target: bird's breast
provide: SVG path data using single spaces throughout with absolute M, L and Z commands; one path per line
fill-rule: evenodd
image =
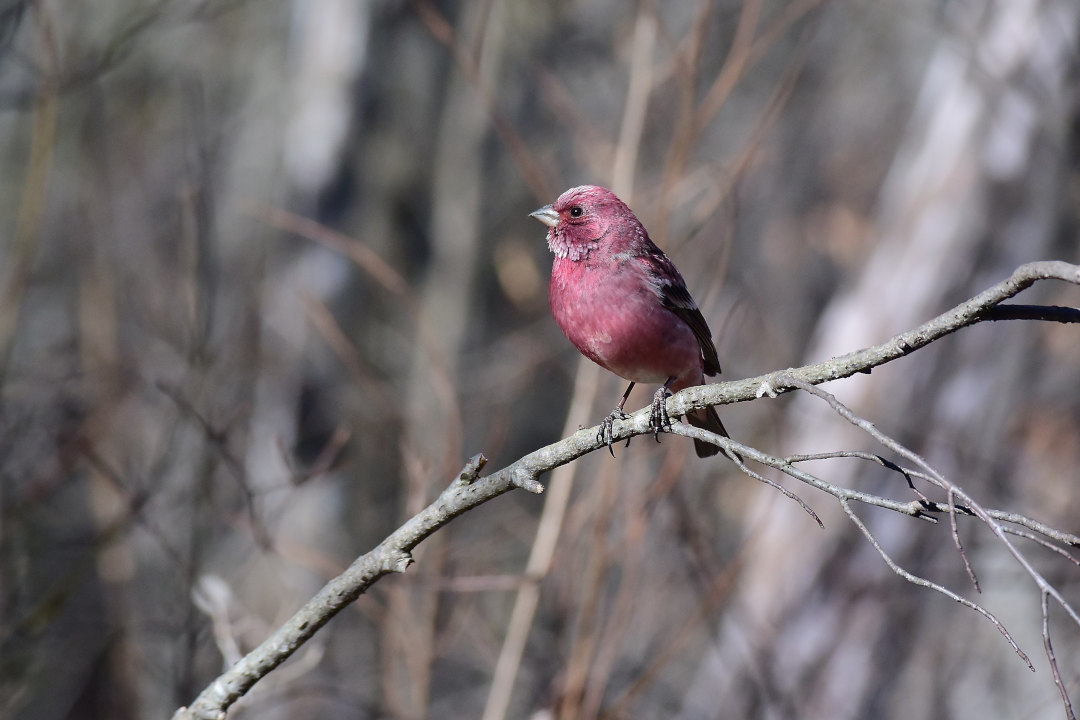
M 556 322 L 579 351 L 603 367 L 627 379 L 639 382 L 663 382 L 669 377 L 682 375 L 687 369 L 700 373 L 700 354 L 696 340 L 688 326 L 660 304 L 657 295 L 638 265 L 629 258 L 611 257 L 604 264 L 596 265 L 556 258 L 549 287 L 551 311 Z

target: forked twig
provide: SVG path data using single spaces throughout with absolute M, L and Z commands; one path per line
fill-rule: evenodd
M 863 430 L 881 444 L 922 468 L 930 481 L 948 494 L 949 513 L 955 528 L 955 497 L 959 497 L 973 514 L 993 532 L 1039 588 L 1045 607 L 1048 597 L 1052 597 L 1080 628 L 1080 615 L 1052 584 L 1043 577 L 1009 539 L 1004 528 L 965 492 L 934 469 L 924 458 L 881 431 L 872 423 L 856 414 L 831 393 L 790 376 L 783 376 L 777 380 L 788 386 L 800 389 L 826 401 L 837 414 Z M 1049 641 L 1047 611 L 1044 610 L 1044 642 L 1059 690 L 1062 694 L 1067 712 L 1072 715 L 1071 701 L 1058 673 L 1056 661 Z M 857 520 L 846 502 L 841 501 L 846 511 L 877 548 L 877 545 L 863 524 Z M 1006 634 L 1011 644 L 1033 670 L 1030 661 L 1019 649 L 1011 638 Z M 879 549 L 886 561 L 896 570 L 895 564 Z M 994 618 L 993 623 L 1005 634 L 1004 628 Z M 966 555 L 963 560 L 970 571 Z M 958 536 L 954 534 L 954 539 L 959 543 Z
M 806 512 L 813 518 L 820 528 L 824 528 L 824 524 L 817 514 L 801 497 L 772 480 L 757 472 L 749 468 L 739 456 L 735 454 L 732 459 L 742 472 L 747 475 L 775 489 L 788 498 L 796 501 L 802 508 Z
M 981 593 L 981 588 L 976 575 L 970 563 L 966 552 L 960 539 L 956 518 L 957 512 L 955 500 L 955 494 L 951 488 L 947 491 L 947 500 L 949 509 L 948 516 L 949 514 L 951 532 L 954 543 L 961 557 L 970 580 L 976 592 Z
M 1078 567 L 1080 567 L 1080 559 L 1078 559 L 1065 550 L 1031 532 L 1010 527 L 1003 526 L 1003 530 L 1007 533 L 1030 540 L 1060 555 Z
M 845 512 L 894 573 L 913 584 L 933 590 L 957 602 L 981 615 L 994 625 L 1032 672 L 1036 671 L 1029 657 L 1018 645 L 1013 637 L 995 615 L 977 603 L 973 602 L 938 584 L 909 572 L 893 560 L 878 543 L 877 539 L 852 509 L 848 501 L 841 498 L 840 503 Z
M 943 490 L 954 494 L 962 500 L 972 514 L 982 521 L 1002 542 L 1011 554 L 1035 582 L 1040 589 L 1049 593 L 1080 627 L 1080 615 L 1048 581 L 1034 568 L 1023 554 L 1018 551 L 1006 534 L 1000 523 L 958 486 L 949 481 L 932 467 L 924 458 L 881 431 L 872 423 L 856 414 L 833 395 L 822 389 L 790 376 L 781 375 L 780 381 L 789 386 L 803 390 L 824 400 L 842 417 L 869 434 L 879 443 L 924 469 L 929 480 Z

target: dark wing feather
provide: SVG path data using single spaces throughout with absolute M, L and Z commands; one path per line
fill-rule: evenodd
M 645 254 L 639 257 L 663 305 L 681 319 L 690 327 L 699 343 L 704 360 L 704 371 L 706 375 L 712 376 L 721 372 L 716 349 L 709 326 L 689 292 L 681 275 L 668 257 L 649 240 Z

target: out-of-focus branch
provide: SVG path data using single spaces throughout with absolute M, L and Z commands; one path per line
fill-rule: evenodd
M 603 447 L 594 426 L 531 453 L 492 475 L 479 477 L 486 459 L 475 455 L 438 498 L 328 584 L 264 642 L 209 685 L 190 707 L 178 710 L 173 720 L 218 719 L 263 676 L 281 664 L 335 615 L 388 573 L 404 571 L 412 562 L 411 550 L 459 515 L 515 488 L 541 493 L 540 475 Z M 1051 261 L 1025 264 L 1004 281 L 921 326 L 875 346 L 812 365 L 748 379 L 687 389 L 668 399 L 668 412 L 674 417 L 705 406 L 746 401 L 795 389 L 813 390 L 814 385 L 864 372 L 910 353 L 950 333 L 985 320 L 995 319 L 995 308 L 1041 279 L 1055 279 L 1080 285 L 1080 267 L 1063 262 Z M 1045 598 L 1048 594 L 1076 620 L 1075 612 L 1012 545 L 1003 522 L 1016 523 L 1063 543 L 1080 547 L 1080 537 L 1048 528 L 1021 516 L 982 508 L 918 457 L 852 414 L 845 414 L 837 401 L 837 411 L 919 468 L 904 475 L 924 479 L 950 493 L 947 502 L 934 502 L 923 496 L 904 502 L 832 485 L 794 466 L 800 458 L 775 458 L 730 440 L 680 423 L 671 428 L 676 434 L 705 439 L 748 459 L 773 467 L 837 498 L 847 511 L 854 500 L 935 522 L 934 514 L 974 514 L 994 532 L 1037 583 Z M 651 432 L 648 407 L 615 424 L 612 431 L 615 441 Z M 1056 320 L 1063 318 L 1060 309 L 1048 308 L 1045 316 L 1028 306 L 1023 317 Z M 999 622 L 994 624 L 1009 638 Z
M 425 312 L 420 301 L 404 277 L 374 251 L 360 240 L 336 231 L 313 220 L 274 206 L 251 204 L 246 209 L 249 214 L 270 226 L 308 239 L 347 257 L 381 287 L 402 301 L 416 326 L 416 334 L 432 370 L 431 381 L 437 397 L 445 405 L 447 414 L 460 419 L 461 412 L 450 370 L 445 361 L 431 321 Z M 327 329 L 326 320 L 319 323 L 323 329 Z M 460 427 L 462 423 L 456 422 L 453 427 Z
M 526 568 L 526 576 L 537 580 L 525 584 L 518 590 L 494 671 L 482 720 L 503 720 L 507 714 L 528 637 L 533 625 L 540 596 L 540 581 L 551 569 L 558 539 L 566 514 L 577 466 L 572 465 L 558 470 L 554 478 L 560 482 L 546 498 Z M 612 187 L 625 198 L 632 195 L 636 162 L 651 88 L 652 55 L 656 29 L 655 8 L 648 2 L 640 7 L 636 25 L 627 97 L 612 169 Z M 567 413 L 564 432 L 570 432 L 589 412 L 595 398 L 597 367 L 583 357 L 579 362 L 575 383 L 574 401 Z
M 0 387 L 3 384 L 19 321 L 20 312 L 29 282 L 37 249 L 39 227 L 44 214 L 50 169 L 55 148 L 58 119 L 58 102 L 57 89 L 54 84 L 44 84 L 35 95 L 31 143 L 25 182 L 17 217 L 13 241 L 5 269 L 0 272 Z M 43 49 L 43 64 L 51 70 L 58 64 L 58 48 L 51 8 L 43 4 L 38 11 L 38 23 Z
M 518 166 L 524 179 L 538 198 L 549 198 L 555 195 L 548 182 L 544 172 L 525 143 L 506 116 L 499 108 L 494 91 L 481 80 L 476 59 L 459 39 L 453 26 L 429 0 L 413 0 L 412 4 L 419 18 L 435 39 L 442 43 L 449 49 L 456 64 L 487 110 L 494 130 Z
M 223 718 L 227 710 L 259 680 L 287 659 L 336 614 L 355 600 L 382 576 L 392 572 L 404 572 L 413 561 L 411 551 L 423 540 L 461 513 L 515 487 L 539 493 L 544 489 L 535 479 L 540 470 L 528 464 L 528 456 L 500 472 L 477 481 L 487 458 L 478 454 L 469 461 L 458 475 L 433 503 L 410 519 L 371 551 L 355 560 L 346 571 L 332 580 L 266 640 L 208 686 L 190 707 L 177 710 L 175 720 Z
M 552 477 L 552 491 L 546 495 L 524 574 L 527 579 L 518 589 L 494 671 L 482 720 L 501 720 L 505 718 L 521 663 L 529 633 L 532 628 L 540 598 L 540 583 L 553 566 L 558 540 L 565 518 L 576 475 L 577 465 L 567 465 L 556 470 Z M 573 400 L 566 416 L 564 432 L 570 432 L 591 411 L 596 395 L 598 367 L 583 358 L 579 363 L 574 385 Z

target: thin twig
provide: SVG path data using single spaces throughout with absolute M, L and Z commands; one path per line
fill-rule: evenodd
M 842 458 L 853 458 L 866 460 L 898 473 L 904 476 L 910 489 L 915 493 L 924 504 L 929 507 L 935 504 L 914 485 L 913 478 L 923 476 L 919 473 L 900 466 L 877 454 L 863 451 L 847 450 L 789 456 L 785 459 L 789 464 L 820 460 Z
M 1067 720 L 1077 720 L 1071 700 L 1061 676 L 1051 640 L 1049 629 L 1049 605 L 1048 601 L 1049 595 L 1045 590 L 1041 594 L 1042 634 L 1045 652 L 1048 658 L 1054 681 L 1061 695 L 1065 710 Z
M 817 514 L 801 497 L 768 478 L 750 469 L 740 457 L 736 454 L 731 458 L 743 473 L 775 489 L 790 499 L 795 500 L 802 508 L 806 512 L 813 518 L 820 528 L 824 529 L 824 524 Z
M 1040 545 L 1047 549 L 1060 555 L 1076 566 L 1080 568 L 1080 560 L 1062 548 L 1040 537 L 1034 533 L 1010 527 L 1003 527 L 1003 530 L 1007 533 L 1027 539 Z
M 454 61 L 486 110 L 493 128 L 519 169 L 524 179 L 538 198 L 549 198 L 555 196 L 546 175 L 527 145 L 505 113 L 500 109 L 495 91 L 481 79 L 477 59 L 459 40 L 455 29 L 437 7 L 429 0 L 413 0 L 412 4 L 417 16 L 435 39 L 447 47 Z
M 1034 673 L 1035 669 L 1029 657 L 1018 645 L 1012 636 L 996 616 L 981 606 L 936 583 L 911 573 L 903 568 L 890 557 L 880 545 L 875 537 L 852 509 L 848 501 L 841 498 L 840 503 L 845 512 L 890 568 L 898 575 L 910 583 L 933 590 L 957 602 L 981 615 L 994 625 L 1018 655 Z
M 1047 598 L 1052 597 L 1066 612 L 1076 624 L 1080 627 L 1080 615 L 1052 584 L 1043 577 L 1009 538 L 1004 528 L 960 488 L 946 479 L 916 453 L 880 431 L 873 424 L 857 415 L 833 395 L 819 388 L 787 377 L 795 386 L 826 401 L 840 416 L 864 430 L 879 443 L 923 468 L 934 483 L 949 492 L 951 508 L 952 494 L 960 497 L 975 515 L 996 535 L 1016 561 L 1034 582 L 1040 591 L 1043 607 L 1043 625 L 1044 647 L 1064 703 L 1067 715 L 1074 717 L 1071 702 L 1059 675 L 1049 636 Z M 1031 661 L 1020 652 L 1011 638 L 1007 635 L 1011 644 L 1034 671 Z M 847 503 L 844 510 L 857 522 Z M 860 523 L 860 527 L 875 545 L 874 540 Z M 1004 634 L 1005 630 L 994 618 L 994 623 Z
M 951 532 L 954 543 L 961 557 L 967 573 L 975 591 L 981 594 L 981 588 L 979 582 L 960 539 L 956 518 L 957 512 L 955 500 L 955 494 L 952 489 L 949 489 L 947 496 Z
M 925 513 L 944 514 L 952 511 L 948 505 L 932 500 L 914 486 L 912 479 L 931 480 L 926 473 L 911 468 L 900 466 L 877 454 L 864 451 L 846 450 L 786 456 L 781 461 L 792 464 L 813 461 L 840 458 L 855 458 L 870 461 L 903 475 L 906 479 L 910 488 L 919 498 Z M 1002 526 L 1006 532 L 1034 541 L 1062 555 L 1075 564 L 1080 565 L 1080 561 L 1061 548 L 1033 534 L 1038 533 L 1053 540 L 1072 546 L 1080 547 L 1080 536 L 1058 530 L 1036 520 L 1016 513 L 994 509 L 985 509 L 986 515 L 998 521 L 1022 526 L 1035 532 L 1029 533 L 1013 528 Z M 966 516 L 975 516 L 974 511 L 962 504 L 954 504 L 955 513 Z
M 842 417 L 863 430 L 881 444 L 924 469 L 932 482 L 942 489 L 956 494 L 978 519 L 982 521 L 999 539 L 1014 558 L 1042 591 L 1049 593 L 1080 628 L 1080 614 L 1072 606 L 1031 564 L 1006 535 L 1001 525 L 992 517 L 963 490 L 936 471 L 924 458 L 879 430 L 874 424 L 856 414 L 833 395 L 820 388 L 788 376 L 781 375 L 781 382 L 787 381 L 790 385 L 823 399 Z
M 687 424 L 677 423 L 670 428 L 671 433 L 715 444 L 726 451 L 739 454 L 744 458 L 778 470 L 790 476 L 838 499 L 858 502 L 935 523 L 937 519 L 928 513 L 922 501 L 913 501 L 903 502 L 861 491 L 832 484 L 817 476 L 787 462 L 785 458 L 776 457 L 716 434 Z

